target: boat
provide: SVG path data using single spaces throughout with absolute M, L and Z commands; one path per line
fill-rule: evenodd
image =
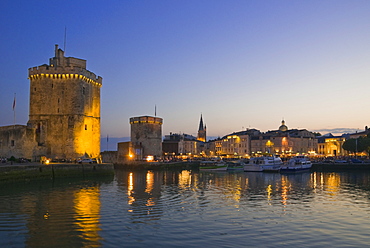
M 227 163 L 226 163 L 222 161 L 203 161 L 200 163 L 199 170 L 204 171 L 226 171 L 228 167 Z
M 241 161 L 229 161 L 228 163 L 227 161 L 228 168 L 227 166 L 227 170 L 232 171 L 237 171 L 241 170 L 240 171 L 244 170 L 244 167 L 245 163 Z
M 267 171 L 274 172 L 278 172 L 283 164 L 283 163 L 280 157 L 276 156 L 263 156 L 261 157 L 254 157 L 250 159 L 249 163 L 244 165 L 244 171 L 251 172 L 269 172 Z
M 310 170 L 312 166 L 312 162 L 305 156 L 300 155 L 294 157 L 289 160 L 288 160 L 287 164 L 281 167 L 280 171 L 283 172 L 295 172 L 306 171 Z

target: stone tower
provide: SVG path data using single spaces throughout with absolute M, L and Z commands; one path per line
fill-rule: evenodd
M 65 57 L 64 52 L 55 45 L 55 57 L 51 58 L 48 65 L 43 65 L 29 69 L 30 89 L 30 108 L 28 126 L 36 128 L 36 140 L 38 144 L 38 150 L 44 151 L 44 155 L 53 158 L 75 159 L 84 156 L 95 158 L 100 155 L 100 89 L 102 85 L 102 79 L 86 69 L 86 60 L 70 57 Z
M 203 126 L 203 121 L 202 116 L 201 114 L 199 127 L 198 131 L 197 140 L 204 142 L 206 142 L 206 126 Z
M 131 144 L 134 150 L 136 160 L 137 159 L 142 159 L 148 156 L 153 156 L 157 158 L 162 157 L 162 127 L 163 119 L 158 117 L 146 116 L 142 116 L 138 117 L 130 117 L 131 133 Z

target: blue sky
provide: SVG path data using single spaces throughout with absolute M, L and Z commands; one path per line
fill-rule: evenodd
M 104 78 L 101 94 L 101 137 L 128 137 L 130 132 L 129 117 L 154 114 L 154 106 L 157 105 L 157 116 L 164 118 L 163 133 L 176 132 L 196 134 L 201 113 L 207 128 L 207 136 L 220 136 L 247 128 L 256 128 L 262 131 L 277 129 L 284 117 L 288 128 L 305 128 L 311 131 L 362 130 L 370 121 L 367 111 L 370 107 L 370 45 L 370 1 L 240 1 L 196 0 L 176 1 L 32 1 L 2 0 L 0 4 L 0 25 L 1 33 L 0 46 L 1 126 L 14 124 L 12 106 L 14 94 L 17 93 L 16 120 L 17 124 L 27 124 L 29 108 L 29 93 L 28 68 L 48 63 L 49 59 L 54 56 L 54 44 L 64 47 L 64 31 L 67 27 L 66 56 L 87 59 L 87 69 Z

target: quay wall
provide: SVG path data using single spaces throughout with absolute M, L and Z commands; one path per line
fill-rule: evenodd
M 342 171 L 361 170 L 370 170 L 370 163 L 313 163 L 311 170 L 312 171 Z
M 113 164 L 48 164 L 48 165 L 36 163 L 34 164 L 24 164 L 10 165 L 0 166 L 0 182 L 17 181 L 29 181 L 39 179 L 50 179 L 52 180 L 57 178 L 80 177 L 85 178 L 104 176 L 110 176 L 114 177 L 114 168 Z

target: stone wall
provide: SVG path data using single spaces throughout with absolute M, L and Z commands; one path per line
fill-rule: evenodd
M 10 126 L 6 126 L 0 127 L 0 157 L 4 157 L 9 158 L 13 156 L 16 158 L 25 158 L 30 159 L 34 161 L 44 152 L 42 148 L 37 145 L 36 138 L 36 130 L 28 127 L 24 125 L 15 125 Z
M 105 152 L 101 152 L 101 155 L 100 153 L 103 163 L 117 163 L 117 151 L 103 151 Z

